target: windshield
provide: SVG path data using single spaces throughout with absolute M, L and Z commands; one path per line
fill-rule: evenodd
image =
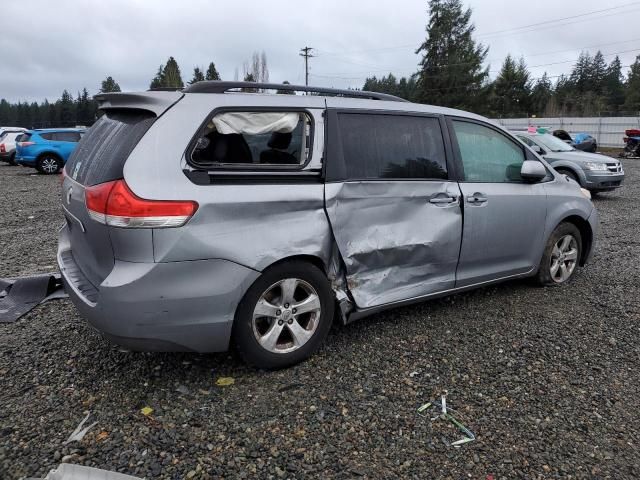
M 544 148 L 553 152 L 567 152 L 572 151 L 575 149 L 558 138 L 550 134 L 544 134 L 540 135 L 536 135 L 533 139 L 537 142 L 541 144 Z

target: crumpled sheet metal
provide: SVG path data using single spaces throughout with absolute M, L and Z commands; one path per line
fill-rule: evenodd
M 458 205 L 443 207 L 428 203 L 431 196 L 443 192 L 442 182 L 390 182 L 355 182 L 327 184 L 325 190 L 326 206 L 336 241 L 346 267 L 348 288 L 359 308 L 365 308 L 391 303 L 454 287 L 456 266 L 458 259 L 462 226 L 462 217 Z
M 51 470 L 43 480 L 141 480 L 140 478 L 124 474 L 96 468 L 72 464 L 67 464 L 65 463 L 53 470 Z M 29 479 L 32 480 L 40 480 L 38 479 Z

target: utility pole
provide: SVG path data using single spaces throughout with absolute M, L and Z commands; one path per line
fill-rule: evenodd
M 305 47 L 301 49 L 301 51 L 300 56 L 304 57 L 305 61 L 305 85 L 308 86 L 308 79 L 309 75 L 308 64 L 308 60 L 309 58 L 313 58 L 315 56 L 310 53 L 312 49 L 314 48 L 305 46 Z

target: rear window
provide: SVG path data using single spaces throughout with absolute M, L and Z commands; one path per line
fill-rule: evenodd
M 31 134 L 27 133 L 24 133 L 17 136 L 15 141 L 18 142 L 27 142 L 31 138 Z
M 128 157 L 142 137 L 148 130 L 156 118 L 154 114 L 143 110 L 124 109 L 120 110 L 108 110 L 84 135 L 66 165 L 65 170 L 73 179 L 84 185 L 94 185 L 122 178 L 124 165 Z
M 347 179 L 447 179 L 447 170 L 444 143 L 440 124 L 438 118 L 404 115 L 347 113 L 338 115 L 343 155 Z

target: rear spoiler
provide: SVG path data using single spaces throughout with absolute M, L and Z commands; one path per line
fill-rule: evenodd
M 185 95 L 181 92 L 158 91 L 158 92 L 120 93 L 102 93 L 93 97 L 98 103 L 99 110 L 118 109 L 139 109 L 148 111 L 153 113 L 157 116 L 159 116 L 172 106 Z

